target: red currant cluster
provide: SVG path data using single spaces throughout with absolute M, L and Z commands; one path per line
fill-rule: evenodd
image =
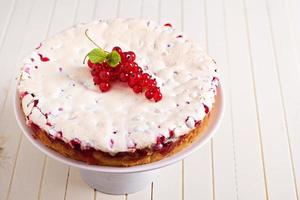
M 154 99 L 155 103 L 162 99 L 162 95 L 155 79 L 151 78 L 151 77 L 148 73 L 144 73 L 141 67 L 140 68 L 136 62 L 134 62 L 136 57 L 135 53 L 131 51 L 127 52 L 122 52 L 122 49 L 119 47 L 115 47 L 111 50 L 118 52 L 121 58 L 121 62 L 115 67 L 110 66 L 107 62 L 97 63 L 95 64 L 88 60 L 88 65 L 91 69 L 91 75 L 92 73 L 94 84 L 99 85 L 100 91 L 105 92 L 109 90 L 111 86 L 111 82 L 118 80 L 122 82 L 127 82 L 129 87 L 136 93 L 141 93 L 145 90 L 145 95 L 148 100 Z

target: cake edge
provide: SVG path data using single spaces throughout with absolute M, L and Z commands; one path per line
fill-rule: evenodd
M 147 164 L 158 161 L 171 156 L 181 151 L 187 147 L 200 137 L 201 133 L 205 130 L 210 120 L 210 115 L 215 109 L 215 104 L 210 111 L 201 122 L 198 126 L 186 134 L 182 136 L 172 143 L 167 152 L 162 152 L 158 150 L 157 151 L 152 148 L 149 148 L 145 155 L 142 154 L 136 157 L 131 156 L 126 153 L 122 155 L 114 156 L 100 150 L 85 151 L 79 150 L 72 148 L 69 144 L 62 141 L 53 139 L 49 136 L 47 132 L 41 129 L 37 131 L 33 131 L 34 133 L 32 136 L 37 139 L 47 147 L 53 150 L 67 158 L 79 161 L 91 165 L 122 167 L 127 167 L 140 165 Z

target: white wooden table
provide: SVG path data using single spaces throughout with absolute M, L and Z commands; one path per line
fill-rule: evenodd
M 4 150 L 0 162 L 0 199 L 26 199 L 30 200 L 39 199 L 60 200 L 64 199 L 101 200 L 174 200 L 181 199 L 190 200 L 223 199 L 227 200 L 242 199 L 256 200 L 265 199 L 292 200 L 300 198 L 300 33 L 300 0 L 294 0 L 90 0 L 0 0 L 0 136 L 5 141 L 2 145 Z M 168 21 L 191 36 L 202 45 L 219 64 L 226 95 L 226 115 L 217 136 L 204 147 L 185 160 L 162 170 L 157 180 L 144 190 L 135 194 L 120 196 L 112 196 L 97 192 L 87 186 L 81 179 L 77 170 L 66 166 L 43 155 L 24 138 L 16 124 L 12 108 L 13 81 L 17 63 L 48 35 L 52 35 L 75 23 L 87 21 L 98 18 L 111 18 L 116 17 L 143 17 L 164 23 Z

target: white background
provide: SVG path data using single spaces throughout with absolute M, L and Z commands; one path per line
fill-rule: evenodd
M 5 142 L 3 155 L 0 161 L 0 199 L 43 199 L 60 200 L 64 199 L 131 200 L 176 200 L 181 199 L 190 200 L 223 199 L 227 200 L 242 199 L 256 200 L 263 199 L 293 200 L 299 199 L 300 191 L 300 56 L 300 0 L 294 0 L 96 0 L 0 0 L 0 135 Z M 83 183 L 77 170 L 59 163 L 43 155 L 22 136 L 16 124 L 12 110 L 12 85 L 17 69 L 17 63 L 48 35 L 52 35 L 75 23 L 87 21 L 98 18 L 111 18 L 116 17 L 141 17 L 154 20 L 163 24 L 169 22 L 175 27 L 182 30 L 201 44 L 218 63 L 222 76 L 222 81 L 227 99 L 225 118 L 216 137 L 201 149 L 185 160 L 162 170 L 158 179 L 141 192 L 126 196 L 111 196 L 96 192 Z

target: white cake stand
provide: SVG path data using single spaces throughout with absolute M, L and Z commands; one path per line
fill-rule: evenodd
M 224 98 L 221 85 L 218 88 L 214 112 L 210 113 L 210 119 L 207 127 L 198 139 L 188 147 L 176 154 L 162 160 L 153 163 L 131 167 L 113 167 L 89 165 L 82 162 L 67 158 L 45 146 L 38 140 L 33 138 L 33 132 L 26 124 L 23 113 L 20 108 L 20 102 L 17 90 L 15 91 L 14 106 L 15 115 L 19 126 L 24 134 L 29 140 L 31 143 L 48 156 L 65 164 L 79 169 L 82 179 L 91 187 L 99 191 L 110 194 L 127 194 L 136 192 L 142 189 L 151 183 L 159 171 L 159 169 L 179 161 L 183 159 L 201 147 L 210 140 L 210 139 L 216 132 L 217 128 L 218 128 L 223 117 L 224 109 Z

